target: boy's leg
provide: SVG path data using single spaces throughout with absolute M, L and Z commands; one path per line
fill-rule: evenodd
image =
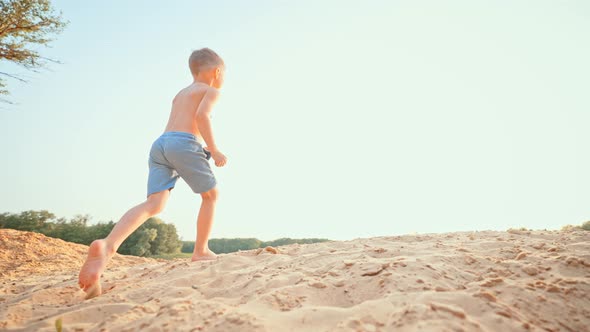
M 159 213 L 163 210 L 170 195 L 170 190 L 164 190 L 150 195 L 146 201 L 134 207 L 127 211 L 105 239 L 99 239 L 94 241 L 90 244 L 87 258 L 79 274 L 79 286 L 88 293 L 86 298 L 89 298 L 100 295 L 100 277 L 109 260 L 116 252 L 119 247 L 127 237 L 149 218 Z
M 130 235 L 149 218 L 160 213 L 164 208 L 170 195 L 170 190 L 165 190 L 152 194 L 143 202 L 127 211 L 105 239 L 109 249 L 114 254 L 127 237 Z
M 213 173 L 203 146 L 193 135 L 167 140 L 165 146 L 165 159 L 170 162 L 171 168 L 175 169 L 180 177 L 187 183 L 194 193 L 200 193 L 202 201 L 197 220 L 197 237 L 194 250 L 191 261 L 216 259 L 216 255 L 208 247 L 208 240 L 214 218 L 216 202 L 218 194 L 217 181 Z
M 208 241 L 212 226 L 215 212 L 216 203 L 218 195 L 218 189 L 216 184 L 213 188 L 206 192 L 201 193 L 202 201 L 197 220 L 197 236 L 191 261 L 206 260 L 212 260 L 216 259 L 216 255 L 208 247 Z

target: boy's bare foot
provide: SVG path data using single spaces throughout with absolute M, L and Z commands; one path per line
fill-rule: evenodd
M 201 252 L 195 253 L 193 255 L 191 259 L 191 261 L 213 260 L 215 260 L 217 259 L 217 255 L 208 248 L 207 247 L 206 252 L 202 253 Z
M 107 247 L 107 243 L 104 239 L 95 240 L 90 244 L 87 258 L 80 271 L 78 284 L 86 293 L 86 300 L 102 294 L 100 281 L 100 277 L 108 262 L 110 257 L 108 256 Z

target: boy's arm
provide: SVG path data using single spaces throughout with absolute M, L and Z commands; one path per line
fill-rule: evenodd
M 199 105 L 195 115 L 197 123 L 198 129 L 206 144 L 208 151 L 212 152 L 218 150 L 215 144 L 212 130 L 210 116 L 214 105 L 217 101 L 219 96 L 219 90 L 214 88 L 208 88 L 204 95 L 200 104 Z

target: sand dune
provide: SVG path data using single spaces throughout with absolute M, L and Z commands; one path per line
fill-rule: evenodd
M 190 262 L 186 260 L 170 261 L 115 255 L 103 275 L 103 295 L 86 301 L 77 284 L 77 273 L 85 258 L 87 247 L 27 232 L 0 229 L 0 329 L 8 331 L 55 331 L 54 322 L 60 317 L 65 331 L 576 331 L 590 331 L 590 232 L 580 230 L 564 231 L 490 231 L 388 236 L 245 251 L 220 255 L 217 261 Z

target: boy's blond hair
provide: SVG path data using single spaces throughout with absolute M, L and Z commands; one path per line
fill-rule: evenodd
M 209 48 L 205 47 L 200 49 L 199 49 L 192 52 L 189 58 L 189 66 L 190 70 L 193 75 L 197 75 L 201 70 L 210 69 L 219 66 L 225 67 L 223 59 L 215 52 Z

